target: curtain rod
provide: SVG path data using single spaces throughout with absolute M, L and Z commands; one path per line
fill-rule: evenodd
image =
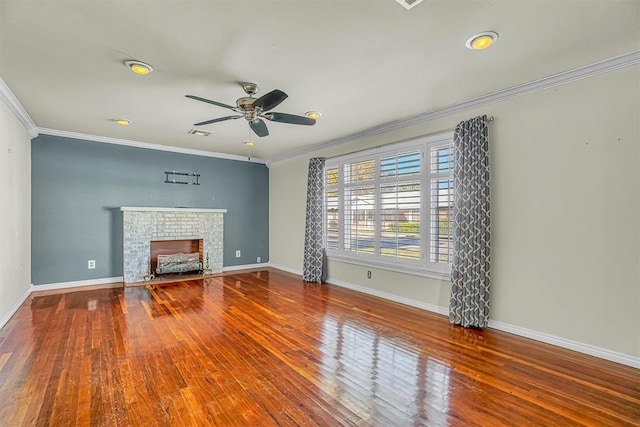
M 417 138 L 421 137 L 419 136 L 417 137 L 413 137 L 406 140 L 397 141 L 386 144 L 379 145 L 349 152 L 340 154 L 335 156 L 327 157 L 324 159 L 330 159 L 338 157 L 346 156 L 360 152 L 379 148 L 396 143 L 404 142 Z M 490 116 L 486 118 L 488 122 L 492 122 L 495 120 L 494 116 Z M 452 129 L 448 130 L 442 132 L 453 131 L 453 129 Z

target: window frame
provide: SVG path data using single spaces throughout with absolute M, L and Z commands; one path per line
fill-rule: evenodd
M 453 131 L 450 131 L 421 137 L 331 158 L 326 159 L 323 178 L 325 182 L 323 198 L 323 240 L 327 255 L 330 260 L 400 272 L 415 275 L 446 280 L 450 279 L 451 263 L 438 263 L 430 261 L 431 229 L 431 179 L 432 179 L 430 155 L 432 147 L 447 146 L 453 148 Z M 420 259 L 411 260 L 380 255 L 381 222 L 381 186 L 393 182 L 401 183 L 403 181 L 419 182 L 420 190 Z M 375 189 L 375 211 L 374 254 L 356 253 L 344 249 L 345 227 L 344 198 L 346 188 L 358 188 L 352 184 L 344 185 L 344 164 L 375 159 L 375 178 L 372 182 Z M 395 181 L 380 177 L 380 158 L 402 154 L 416 150 L 421 154 L 419 175 L 400 177 L 396 176 Z M 328 248 L 328 235 L 327 194 L 337 190 L 338 219 L 338 248 Z M 334 184 L 327 184 L 327 171 L 338 167 L 338 182 Z M 448 175 L 453 179 L 453 168 Z M 443 177 L 442 173 L 435 172 L 438 176 Z M 363 182 L 362 186 L 370 185 Z

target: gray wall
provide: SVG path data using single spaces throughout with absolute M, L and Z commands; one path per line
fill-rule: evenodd
M 152 150 L 45 135 L 32 139 L 32 281 L 34 285 L 122 276 L 122 227 L 121 206 L 188 207 L 228 209 L 224 219 L 224 266 L 252 264 L 261 256 L 261 262 L 268 262 L 268 227 L 269 179 L 267 166 L 261 164 Z M 173 171 L 200 173 L 201 186 L 164 184 L 164 171 Z M 87 269 L 88 259 L 96 259 L 96 269 Z M 235 258 L 235 250 L 241 250 L 242 256 Z

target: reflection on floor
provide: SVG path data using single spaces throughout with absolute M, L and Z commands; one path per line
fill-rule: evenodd
M 640 385 L 638 370 L 492 330 L 478 331 L 451 326 L 445 317 L 329 285 L 305 284 L 299 277 L 272 268 L 253 272 L 235 273 L 186 282 L 121 289 L 99 289 L 48 295 L 32 295 L 0 333 L 0 425 L 14 426 L 27 425 L 261 425 L 365 425 L 388 426 L 421 425 L 640 425 Z

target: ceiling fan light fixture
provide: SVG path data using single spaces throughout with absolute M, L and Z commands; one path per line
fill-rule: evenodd
M 150 65 L 139 61 L 129 60 L 130 61 L 125 61 L 125 65 L 129 67 L 133 73 L 140 75 L 146 75 L 152 72 L 154 68 Z
M 285 113 L 270 111 L 274 108 L 281 104 L 289 96 L 284 92 L 276 88 L 268 93 L 256 99 L 252 95 L 258 90 L 255 84 L 246 82 L 242 84 L 244 91 L 251 96 L 238 99 L 235 106 L 192 95 L 184 95 L 188 98 L 211 104 L 234 111 L 237 115 L 217 118 L 194 123 L 194 126 L 201 126 L 236 119 L 243 118 L 248 122 L 250 130 L 259 137 L 265 137 L 270 134 L 265 121 L 311 126 L 317 122 L 308 117 Z M 319 113 L 315 112 L 318 117 Z
M 114 122 L 121 126 L 127 126 L 132 123 L 131 122 L 130 120 L 121 118 L 117 118 L 113 120 L 116 121 Z
M 465 45 L 468 49 L 475 50 L 483 50 L 489 47 L 493 44 L 498 40 L 498 33 L 491 31 L 487 31 L 476 34 L 471 37 L 466 41 Z
M 313 111 L 309 111 L 305 113 L 305 116 L 311 119 L 316 120 L 320 117 L 322 116 L 322 114 L 321 112 Z

